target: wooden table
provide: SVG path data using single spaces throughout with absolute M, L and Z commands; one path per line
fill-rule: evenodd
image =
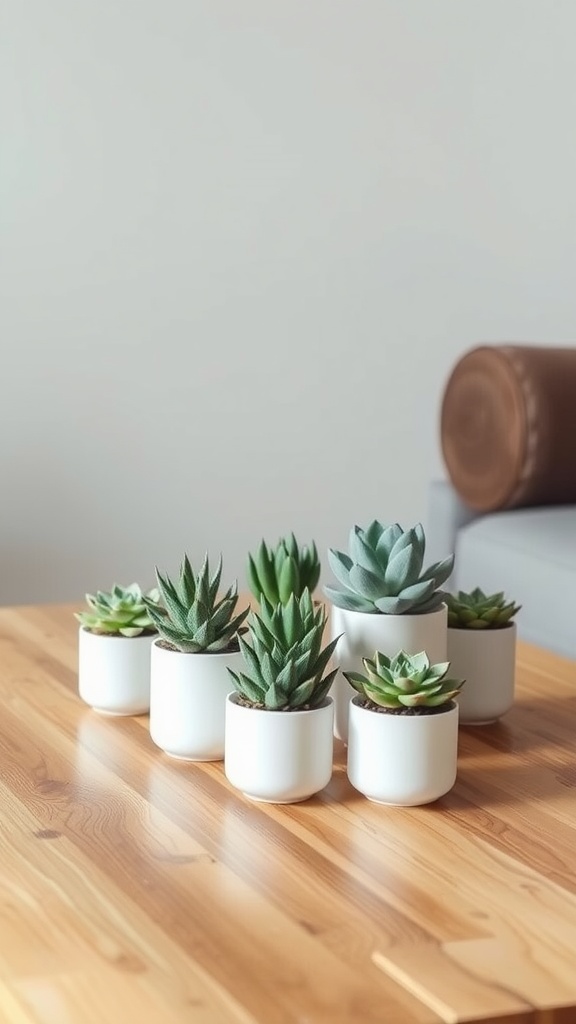
M 90 711 L 76 696 L 76 624 L 68 607 L 0 609 L 1 892 L 0 897 L 0 1024 L 391 1024 L 488 1021 L 521 1024 L 576 1024 L 576 665 L 533 648 L 519 649 L 517 704 L 501 724 L 461 731 L 459 778 L 452 793 L 428 808 L 396 809 L 371 804 L 347 784 L 344 749 L 337 747 L 334 779 L 321 795 L 303 804 L 283 807 L 251 803 L 229 787 L 220 764 L 197 765 L 173 761 L 152 746 L 145 718 L 109 719 Z

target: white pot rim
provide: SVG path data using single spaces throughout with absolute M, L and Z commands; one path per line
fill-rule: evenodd
M 98 633 L 81 624 L 80 625 L 80 631 L 85 634 L 101 640 L 125 640 L 136 641 L 141 640 L 154 641 L 159 637 L 156 630 L 142 633 L 134 637 L 129 637 L 125 636 L 120 633 Z
M 400 613 L 385 613 L 378 610 L 374 612 L 355 610 L 350 610 L 331 602 L 332 609 L 338 609 L 339 612 L 344 612 L 347 616 L 360 617 L 364 617 L 388 619 L 399 618 L 406 620 L 412 619 L 417 620 L 430 616 L 441 614 L 447 606 L 444 601 L 437 608 L 432 611 L 417 613 L 412 612 Z
M 469 627 L 448 625 L 448 629 L 455 632 L 479 636 L 492 635 L 505 632 L 510 629 L 515 629 L 517 624 L 513 621 L 509 621 L 503 626 L 481 629 L 476 629 Z
M 314 708 L 293 710 L 278 710 L 252 707 L 241 704 L 239 700 L 240 696 L 237 690 L 232 690 L 227 697 L 228 702 L 235 705 L 242 712 L 254 713 L 254 712 L 271 717 L 281 716 L 284 718 L 294 719 L 298 717 L 308 716 L 318 711 L 324 710 L 333 703 L 333 699 L 329 694 L 321 704 Z
M 388 714 L 385 710 L 379 711 L 361 705 L 360 701 L 366 699 L 357 693 L 352 697 L 351 702 L 361 712 L 372 714 L 382 715 L 389 719 L 396 717 L 404 720 L 409 719 L 409 720 L 440 717 L 445 714 L 458 710 L 457 704 L 453 697 L 441 710 L 436 710 L 431 714 L 396 714 L 392 713 Z

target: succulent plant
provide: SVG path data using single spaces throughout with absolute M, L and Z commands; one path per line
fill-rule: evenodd
M 309 590 L 305 589 L 301 597 L 291 595 L 286 604 L 271 605 L 263 595 L 259 612 L 252 611 L 249 621 L 249 640 L 240 637 L 240 646 L 249 674 L 228 670 L 233 678 L 235 687 L 245 702 L 257 707 L 272 710 L 296 710 L 317 708 L 328 694 L 337 670 L 324 674 L 339 637 L 322 649 L 322 639 L 326 621 L 326 613 L 323 605 L 315 608 Z
M 289 537 L 279 540 L 275 548 L 269 548 L 263 539 L 255 556 L 248 555 L 247 577 L 250 590 L 259 603 L 262 593 L 270 604 L 286 603 L 293 593 L 299 598 L 305 589 L 313 592 L 318 583 L 321 567 L 315 542 L 300 548 L 293 533 Z
M 118 635 L 130 638 L 137 637 L 146 631 L 155 632 L 156 628 L 148 608 L 158 606 L 159 594 L 157 589 L 151 589 L 145 596 L 137 582 L 125 587 L 115 584 L 109 592 L 97 591 L 95 595 L 86 593 L 86 601 L 90 610 L 74 613 L 75 617 L 85 629 L 95 634 Z
M 350 533 L 349 554 L 330 549 L 328 555 L 329 564 L 342 587 L 324 586 L 324 592 L 334 605 L 348 610 L 379 614 L 425 613 L 438 609 L 446 596 L 440 588 L 452 571 L 454 560 L 453 555 L 424 569 L 425 537 L 421 523 L 405 531 L 397 524 L 386 526 L 375 520 L 365 529 L 355 525 Z
M 410 656 L 401 650 L 395 657 L 391 658 L 377 651 L 372 659 L 362 658 L 366 674 L 351 672 L 343 673 L 350 684 L 357 692 L 366 697 L 371 704 L 388 709 L 414 708 L 419 707 L 435 708 L 448 702 L 457 695 L 464 684 L 464 680 L 445 678 L 450 662 L 431 665 L 425 651 Z
M 222 652 L 231 647 L 238 632 L 248 613 L 248 608 L 235 616 L 238 598 L 236 582 L 231 586 L 222 597 L 218 597 L 222 567 L 221 557 L 215 573 L 211 575 L 208 555 L 206 555 L 202 567 L 198 573 L 194 571 L 186 554 L 181 565 L 179 577 L 175 583 L 165 574 L 156 569 L 159 594 L 164 606 L 159 608 L 146 601 L 152 619 L 160 636 L 177 650 L 185 653 Z
M 446 593 L 445 598 L 448 608 L 448 625 L 453 628 L 470 629 L 496 629 L 505 627 L 521 608 L 512 601 L 507 601 L 503 592 L 487 595 L 477 586 L 470 592 L 459 591 L 456 595 Z

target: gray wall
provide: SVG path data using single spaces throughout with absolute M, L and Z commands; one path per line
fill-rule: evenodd
M 574 339 L 576 16 L 574 0 L 410 0 L 4 0 L 0 58 L 2 219 L 1 336 L 2 349 L 0 601 L 71 599 L 115 581 L 151 583 L 154 563 L 173 571 L 185 549 L 194 559 L 223 550 L 228 577 L 243 573 L 245 550 L 294 528 L 299 540 L 342 545 L 351 524 L 376 517 L 408 524 L 425 516 L 427 479 L 441 469 L 435 425 L 443 382 L 459 354 L 482 339 L 569 343 Z

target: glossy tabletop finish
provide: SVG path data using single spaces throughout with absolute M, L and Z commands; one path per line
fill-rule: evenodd
M 151 744 L 147 718 L 108 718 L 89 710 L 77 697 L 77 633 L 71 607 L 0 608 L 0 1021 L 5 1024 L 428 1024 L 487 1021 L 520 1024 L 576 1024 L 576 665 L 533 648 L 519 648 L 516 706 L 499 725 L 461 730 L 458 781 L 452 792 L 432 806 L 404 809 L 377 806 L 352 790 L 346 778 L 344 748 L 336 744 L 334 777 L 326 790 L 306 803 L 284 806 L 253 804 L 229 787 L 221 763 L 195 764 L 171 760 Z

